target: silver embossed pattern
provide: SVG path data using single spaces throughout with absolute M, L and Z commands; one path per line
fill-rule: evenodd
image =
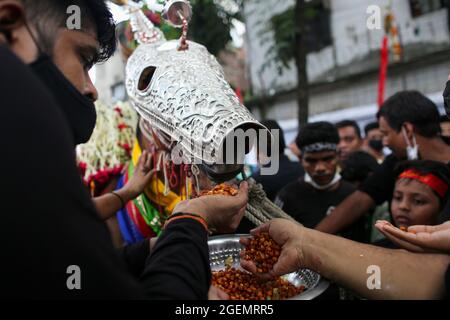
M 178 41 L 174 40 L 140 45 L 129 59 L 126 70 L 126 88 L 132 103 L 141 116 L 147 120 L 152 127 L 162 131 L 182 146 L 185 155 L 199 159 L 209 164 L 218 163 L 225 138 L 236 128 L 244 126 L 256 128 L 263 128 L 253 117 L 249 111 L 240 103 L 235 93 L 225 79 L 221 66 L 205 47 L 193 42 L 189 42 L 189 51 L 177 51 Z M 151 80 L 145 88 L 139 83 L 141 76 L 150 68 L 154 70 Z

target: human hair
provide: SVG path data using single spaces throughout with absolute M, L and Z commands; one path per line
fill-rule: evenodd
M 441 115 L 440 118 L 440 123 L 443 123 L 450 122 L 450 118 L 446 115 Z
M 305 125 L 301 128 L 296 140 L 297 147 L 301 150 L 305 147 L 317 143 L 323 143 L 338 144 L 340 139 L 338 132 L 335 126 L 328 122 L 316 122 L 314 123 L 309 123 Z
M 337 129 L 339 129 L 347 127 L 353 127 L 359 139 L 361 139 L 361 131 L 356 121 L 350 120 L 344 120 L 339 122 L 335 125 Z
M 403 161 L 397 165 L 394 171 L 395 176 L 398 177 L 402 173 L 407 170 L 411 169 L 420 175 L 424 175 L 431 174 L 437 177 L 443 181 L 448 187 L 450 184 L 450 168 L 445 164 L 436 161 L 428 160 L 416 160 L 412 161 Z M 433 193 L 439 198 L 441 210 L 447 201 L 449 194 L 448 190 L 443 198 L 439 195 L 433 190 Z
M 112 14 L 109 10 L 105 0 L 21 0 L 25 7 L 27 21 L 37 30 L 37 40 L 40 46 L 47 54 L 51 55 L 55 44 L 55 38 L 56 30 L 66 27 L 68 16 L 67 9 L 71 6 L 76 6 L 80 8 L 81 18 L 81 27 L 83 31 L 92 30 L 95 32 L 99 46 L 98 54 L 91 63 L 92 64 L 108 60 L 114 54 L 117 44 L 116 39 L 115 24 Z
M 284 154 L 286 147 L 283 130 L 275 120 L 264 120 L 260 122 L 263 125 L 272 133 L 273 130 L 279 130 L 279 140 L 278 144 L 279 154 Z M 271 150 L 271 140 L 269 136 L 267 140 L 268 146 L 268 151 Z
M 343 165 L 344 169 L 342 170 L 341 175 L 343 178 L 345 180 L 352 183 L 362 183 L 377 169 L 379 165 L 375 158 L 371 156 L 371 155 L 364 151 L 358 151 L 351 153 L 347 159 L 343 161 Z
M 400 132 L 405 122 L 408 122 L 414 125 L 416 133 L 427 138 L 432 138 L 438 136 L 441 132 L 439 120 L 439 113 L 436 105 L 429 99 L 418 91 L 403 91 L 395 94 L 385 101 L 377 115 L 378 117 L 384 117 L 391 128 L 398 132 Z
M 378 122 L 370 122 L 372 123 L 368 123 L 364 128 L 365 135 L 367 138 L 368 133 L 373 130 L 375 129 L 379 129 L 379 125 Z

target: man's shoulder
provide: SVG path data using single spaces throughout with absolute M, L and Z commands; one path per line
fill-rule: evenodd
M 283 196 L 287 194 L 291 194 L 294 192 L 296 192 L 303 191 L 307 186 L 302 177 L 297 179 L 287 184 L 279 191 L 279 195 Z
M 380 184 L 380 180 L 386 180 L 386 179 L 394 181 L 393 178 L 393 173 L 396 166 L 399 161 L 399 159 L 393 154 L 392 154 L 387 157 L 386 158 L 380 166 L 378 166 L 373 174 L 367 178 L 363 185 L 369 185 L 374 184 L 378 185 Z
M 349 195 L 355 191 L 357 189 L 356 186 L 347 181 L 343 180 L 340 180 L 339 186 L 337 190 L 336 189 L 336 193 L 344 197 L 348 196 Z
M 356 186 L 349 182 L 345 180 L 341 179 L 340 182 L 340 184 L 339 188 L 345 190 L 355 190 L 356 188 Z
M 391 154 L 387 156 L 381 165 L 381 167 L 394 167 L 399 161 L 399 159 L 393 154 Z

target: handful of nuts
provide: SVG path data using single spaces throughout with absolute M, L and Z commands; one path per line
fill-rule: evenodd
M 229 296 L 231 300 L 278 300 L 287 299 L 300 294 L 305 290 L 305 286 L 296 286 L 281 277 L 262 282 L 257 275 L 240 270 L 231 267 L 232 263 L 225 261 L 226 269 L 221 271 L 213 272 L 212 277 L 212 285 L 224 290 Z M 243 252 L 246 260 L 253 261 L 257 268 L 257 273 L 264 273 L 269 272 L 278 260 L 281 250 L 280 246 L 266 232 L 258 235 L 251 239 Z
M 244 253 L 245 260 L 253 261 L 257 268 L 257 273 L 266 273 L 270 271 L 275 263 L 277 262 L 280 255 L 281 249 L 279 245 L 271 238 L 267 232 L 258 235 L 251 239 L 250 238 L 250 243 L 246 247 Z
M 216 186 L 212 189 L 210 190 L 202 191 L 199 195 L 199 197 L 203 196 L 212 195 L 217 195 L 234 196 L 239 192 L 234 188 L 226 184 L 223 183 Z

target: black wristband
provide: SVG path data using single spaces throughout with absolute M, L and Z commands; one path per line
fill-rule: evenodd
M 125 206 L 125 202 L 121 196 L 117 193 L 113 191 L 110 193 L 112 194 L 119 198 L 119 199 L 121 203 L 121 208 L 124 208 Z

